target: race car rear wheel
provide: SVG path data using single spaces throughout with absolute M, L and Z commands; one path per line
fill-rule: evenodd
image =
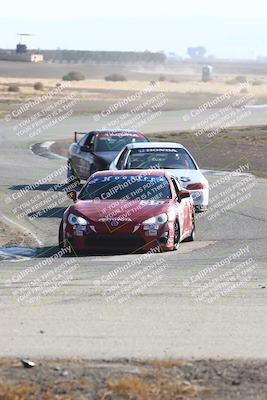
M 174 241 L 173 250 L 177 250 L 179 246 L 180 242 L 180 229 L 178 221 L 175 221 L 174 226 Z

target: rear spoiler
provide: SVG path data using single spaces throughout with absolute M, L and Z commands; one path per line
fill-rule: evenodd
M 77 135 L 84 135 L 88 133 L 89 132 L 79 132 L 75 131 L 74 134 L 74 142 L 77 143 Z

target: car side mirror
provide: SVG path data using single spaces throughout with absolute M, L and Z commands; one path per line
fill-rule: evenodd
M 182 189 L 181 191 L 180 189 L 179 196 L 180 194 L 180 199 L 189 198 L 190 196 L 190 192 L 188 190 L 184 189 Z
M 69 191 L 68 193 L 67 191 L 67 196 L 74 202 L 78 201 L 77 200 L 77 192 L 75 191 Z
M 87 152 L 91 152 L 92 150 L 92 144 L 88 145 L 83 145 L 80 147 L 81 151 Z

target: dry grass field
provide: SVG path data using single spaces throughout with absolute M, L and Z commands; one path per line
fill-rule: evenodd
M 166 65 L 127 65 L 117 65 L 51 64 L 45 63 L 38 65 L 27 63 L 6 62 L 0 61 L 0 116 L 12 110 L 15 105 L 21 104 L 33 99 L 37 96 L 48 93 L 58 85 L 63 84 L 62 76 L 70 71 L 82 72 L 87 79 L 80 81 L 72 81 L 62 94 L 54 96 L 55 100 L 71 93 L 80 102 L 75 108 L 75 114 L 99 112 L 120 99 L 143 90 L 149 90 L 149 96 L 162 91 L 169 100 L 161 109 L 165 111 L 194 108 L 223 94 L 230 93 L 235 97 L 244 96 L 247 92 L 253 96 L 256 104 L 267 103 L 267 69 L 264 63 L 219 63 L 214 66 L 213 80 L 205 83 L 201 81 L 201 64 L 185 63 Z M 122 82 L 107 82 L 104 78 L 111 73 L 117 73 L 124 74 L 127 80 Z M 20 91 L 16 92 L 8 91 L 9 86 L 14 84 L 18 85 Z M 33 85 L 37 82 L 41 82 L 44 90 L 34 90 Z M 248 88 L 242 88 L 239 83 L 245 80 L 248 82 Z
M 242 89 L 238 80 L 238 75 L 221 75 L 208 82 L 203 82 L 199 80 L 167 81 L 157 82 L 154 88 L 150 81 L 140 80 L 130 80 L 122 82 L 108 82 L 103 79 L 87 79 L 80 81 L 74 81 L 70 82 L 70 90 L 79 92 L 79 95 L 87 96 L 87 91 L 97 91 L 101 90 L 114 91 L 139 91 L 147 89 L 152 92 L 162 91 L 168 93 L 173 92 L 181 94 L 194 94 L 198 93 L 219 95 L 233 91 L 238 94 L 238 89 Z M 62 80 L 58 79 L 34 78 L 9 78 L 0 76 L 0 83 L 1 97 L 4 93 L 12 98 L 13 94 L 7 92 L 8 86 L 12 83 L 19 85 L 21 94 L 26 94 L 30 96 L 39 92 L 33 89 L 34 83 L 38 81 L 43 83 L 45 91 L 55 88 L 58 83 L 62 84 Z M 259 77 L 254 75 L 241 76 L 247 79 L 249 90 L 257 97 L 266 97 L 267 85 L 267 75 Z
M 0 400 L 83 400 L 87 399 L 96 400 L 188 400 L 192 399 L 233 400 L 266 399 L 266 365 L 265 361 L 219 360 L 156 360 L 152 361 L 120 360 L 111 362 L 83 360 L 37 360 L 37 365 L 32 369 L 24 369 L 18 360 L 4 360 L 0 365 Z

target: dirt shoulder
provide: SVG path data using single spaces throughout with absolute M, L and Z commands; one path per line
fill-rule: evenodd
M 252 399 L 256 400 L 266 399 L 267 393 L 267 362 L 263 361 L 221 360 L 222 361 L 208 360 L 189 361 L 169 359 L 165 360 L 137 361 L 124 360 L 112 361 L 68 360 L 37 360 L 35 368 L 25 369 L 18 360 L 0 360 L 0 399 L 7 400 L 31 400 L 35 399 L 54 400 L 82 400 L 86 399 L 99 400 L 170 400 L 203 399 L 221 400 L 240 399 L 245 400 Z
M 249 163 L 249 171 L 257 176 L 267 178 L 267 162 L 266 158 L 267 150 L 267 126 L 262 127 L 234 128 L 226 129 L 219 133 L 215 138 L 208 138 L 209 131 L 199 137 L 192 132 L 167 132 L 147 134 L 151 141 L 168 141 L 181 143 L 188 148 L 197 161 L 200 167 L 204 169 L 233 170 L 244 164 Z M 66 156 L 69 145 L 73 142 L 71 137 L 70 140 L 58 141 L 51 146 L 51 151 Z
M 6 223 L 0 221 L 0 247 L 11 247 L 15 246 L 26 247 L 35 247 L 36 243 L 32 236 L 28 233 L 16 227 Z M 1 400 L 1 395 L 0 398 Z

